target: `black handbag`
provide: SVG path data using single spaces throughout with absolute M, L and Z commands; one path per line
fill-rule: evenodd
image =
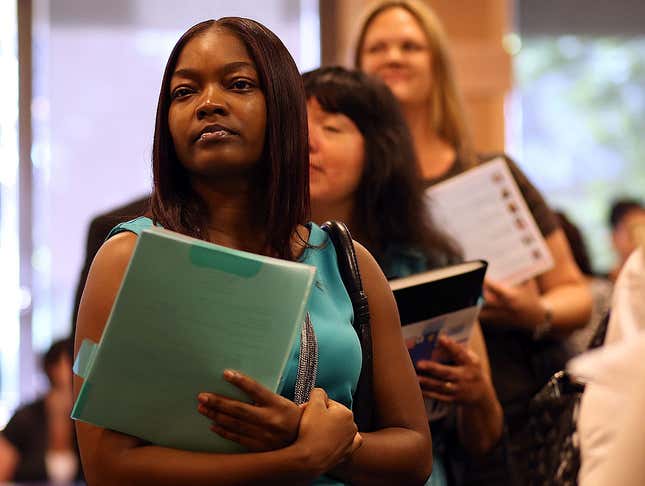
M 537 486 L 576 486 L 580 464 L 580 455 L 576 424 L 580 401 L 584 390 L 584 385 L 574 381 L 565 370 L 556 372 L 549 381 L 530 401 L 530 426 L 539 442 L 539 447 L 532 451 L 530 460 L 534 473 L 530 484 Z M 587 349 L 599 347 L 604 343 L 609 317 L 608 313 L 599 325 Z
M 344 223 L 336 221 L 329 221 L 320 226 L 329 236 L 336 250 L 339 272 L 351 300 L 354 314 L 353 326 L 360 340 L 362 352 L 362 366 L 353 402 L 353 413 L 359 431 L 368 432 L 374 430 L 373 389 L 373 361 L 369 306 L 363 288 L 352 237 L 347 227 Z

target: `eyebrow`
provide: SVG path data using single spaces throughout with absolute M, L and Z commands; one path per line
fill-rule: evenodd
M 227 64 L 220 68 L 219 70 L 222 75 L 225 75 L 238 70 L 247 68 L 257 72 L 255 65 L 253 63 L 245 61 L 236 61 Z M 172 77 L 182 77 L 191 79 L 195 79 L 201 76 L 198 70 L 191 68 L 180 68 L 182 69 L 177 69 L 173 72 Z
M 355 125 L 355 122 L 347 115 L 341 112 L 329 112 L 323 111 L 317 119 L 318 122 L 322 122 L 330 120 L 330 119 L 344 126 L 351 127 L 352 124 Z

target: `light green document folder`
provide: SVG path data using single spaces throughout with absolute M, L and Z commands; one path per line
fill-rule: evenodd
M 197 412 L 197 394 L 209 391 L 248 401 L 245 395 L 221 378 L 226 368 L 238 370 L 252 377 L 275 392 L 302 325 L 316 267 L 233 250 L 158 228 L 142 231 L 99 344 L 84 341 L 73 370 L 85 380 L 72 412 L 72 418 L 138 437 L 158 445 L 193 451 L 234 452 L 242 450 L 240 446 L 220 437 L 209 429 L 210 421 Z

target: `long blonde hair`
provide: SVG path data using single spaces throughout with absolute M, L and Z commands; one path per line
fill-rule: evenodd
M 403 8 L 415 17 L 426 36 L 432 56 L 432 72 L 433 82 L 429 99 L 431 118 L 431 125 L 437 134 L 457 151 L 457 160 L 466 168 L 476 165 L 476 159 L 472 139 L 466 117 L 463 102 L 455 81 L 454 70 L 448 49 L 448 41 L 440 20 L 431 8 L 421 1 L 417 0 L 381 0 L 370 6 L 363 16 L 354 45 L 353 67 L 361 68 L 363 44 L 368 27 L 377 16 L 384 11 L 396 7 Z

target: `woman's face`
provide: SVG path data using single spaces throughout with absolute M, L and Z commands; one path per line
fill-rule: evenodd
M 393 7 L 385 10 L 373 18 L 366 31 L 361 49 L 361 69 L 369 74 L 375 75 L 383 79 L 400 102 L 405 105 L 428 102 L 430 96 L 432 83 L 432 57 L 426 36 L 417 20 L 408 10 L 398 7 Z
M 307 103 L 310 150 L 310 194 L 312 205 L 336 205 L 345 203 L 352 200 L 361 180 L 364 164 L 365 151 L 364 146 L 364 139 L 360 131 L 349 117 L 339 113 L 329 113 L 323 110 L 316 98 L 310 98 Z
M 193 175 L 210 176 L 243 173 L 254 167 L 260 158 L 264 147 L 266 119 L 266 107 L 264 94 L 260 88 L 258 74 L 244 44 L 233 34 L 225 30 L 211 29 L 191 39 L 183 48 L 170 81 L 170 93 L 171 101 L 168 116 L 169 127 L 177 158 Z
M 53 388 L 60 389 L 71 390 L 72 386 L 72 377 L 71 368 L 73 363 L 69 355 L 62 353 L 54 363 L 50 364 L 48 368 L 45 370 Z

